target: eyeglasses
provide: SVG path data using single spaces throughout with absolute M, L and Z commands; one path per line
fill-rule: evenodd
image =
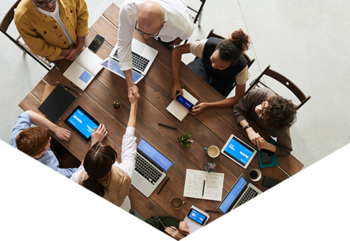
M 138 24 L 136 20 L 135 26 L 135 30 L 139 31 L 140 33 L 154 37 L 158 39 L 158 36 L 160 32 L 164 25 L 164 24 L 160 27 L 158 33 L 156 35 L 152 34 L 149 34 L 142 31 L 138 28 Z
M 57 1 L 58 0 L 51 0 L 48 2 L 46 2 L 36 7 L 42 8 L 40 7 L 46 7 L 49 3 L 53 3 Z
M 267 108 L 266 103 L 268 102 L 266 101 L 265 101 L 261 103 L 261 110 L 259 114 L 258 113 L 258 118 L 264 120 L 265 118 L 264 117 L 265 111 Z

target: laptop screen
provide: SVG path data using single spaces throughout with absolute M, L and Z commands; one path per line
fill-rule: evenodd
M 138 148 L 140 151 L 146 155 L 162 168 L 167 172 L 167 170 L 171 167 L 173 163 L 169 160 L 152 146 L 143 139 L 141 139 L 140 144 L 139 142 Z
M 251 157 L 254 152 L 243 143 L 238 141 L 233 138 L 231 140 L 225 149 L 224 152 L 228 155 L 244 165 L 249 161 Z
M 229 209 L 247 184 L 247 182 L 242 175 L 238 181 L 237 181 L 235 185 L 227 195 L 225 199 L 218 208 L 220 210 L 224 213 L 225 213 L 230 210 L 227 209 Z

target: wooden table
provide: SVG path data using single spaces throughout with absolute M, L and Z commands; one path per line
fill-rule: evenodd
M 236 122 L 231 108 L 208 109 L 197 116 L 188 115 L 181 123 L 165 109 L 172 100 L 170 93 L 172 86 L 171 61 L 171 53 L 157 41 L 153 39 L 144 39 L 136 30 L 133 37 L 160 51 L 157 56 L 146 77 L 137 85 L 141 96 L 137 113 L 136 138 L 142 136 L 175 162 L 174 168 L 167 174 L 170 179 L 159 195 L 157 193 L 163 183 L 162 182 L 148 199 L 132 186 L 129 195 L 133 208 L 145 218 L 156 215 L 165 216 L 170 215 L 182 220 L 192 205 L 202 209 L 214 210 L 220 202 L 183 197 L 186 169 L 204 170 L 205 163 L 213 161 L 202 148 L 212 145 L 216 145 L 221 149 L 231 134 L 233 134 L 249 143 L 250 143 L 245 132 Z M 127 94 L 126 80 L 104 69 L 96 77 L 81 96 L 76 95 L 77 99 L 57 123 L 59 126 L 69 129 L 62 120 L 66 119 L 76 106 L 80 105 L 85 109 L 98 121 L 105 124 L 108 131 L 108 135 L 104 142 L 115 147 L 120 158 L 122 138 L 125 132 L 129 115 L 130 105 Z M 85 46 L 89 45 L 97 33 L 105 37 L 105 41 L 96 54 L 103 59 L 107 58 L 117 42 L 119 6 L 112 4 L 92 26 L 89 34 L 85 39 Z M 19 105 L 24 110 L 32 110 L 38 112 L 37 108 L 41 103 L 43 92 L 45 85 L 56 85 L 56 80 L 67 85 L 72 85 L 62 74 L 72 62 L 64 60 L 56 64 L 59 69 L 53 68 L 24 99 Z M 180 69 L 180 80 L 183 86 L 196 96 L 200 101 L 211 102 L 223 99 L 223 97 L 182 62 Z M 217 172 L 225 174 L 223 192 L 224 198 L 242 172 L 248 175 L 251 168 L 259 168 L 257 154 L 247 169 L 243 169 L 225 156 L 220 154 L 216 159 L 217 167 Z M 279 167 L 261 169 L 264 175 L 280 180 L 284 180 L 300 171 L 304 165 L 294 157 L 291 155 L 279 158 Z M 70 142 L 59 142 L 80 160 L 82 161 L 90 145 L 73 132 Z M 192 135 L 193 141 L 189 149 L 176 142 L 177 138 L 187 132 Z M 180 197 L 186 204 L 176 210 L 172 208 L 170 202 L 175 197 Z M 118 112 L 112 109 L 111 104 L 115 99 L 122 102 L 122 107 Z M 254 128 L 266 139 L 271 139 L 266 133 L 253 124 Z M 209 223 L 222 215 L 217 213 L 210 213 Z M 261 185 L 262 180 L 253 184 L 263 191 L 269 189 Z M 157 125 L 161 123 L 171 126 L 176 126 L 178 130 L 173 130 Z

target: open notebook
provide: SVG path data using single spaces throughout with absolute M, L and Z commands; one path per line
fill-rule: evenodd
M 70 66 L 64 73 L 63 75 L 78 87 L 82 90 L 84 91 L 85 89 L 102 68 L 103 67 L 98 64 L 103 60 L 87 48 L 85 48 Z
M 179 120 L 182 122 L 189 112 L 188 109 L 181 104 L 176 100 L 173 100 L 170 104 L 166 109 L 168 111 L 172 114 Z M 185 98 L 194 105 L 199 101 L 188 92 L 184 89 L 182 89 L 183 93 L 183 97 Z

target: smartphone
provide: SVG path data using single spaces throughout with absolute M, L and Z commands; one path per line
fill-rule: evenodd
M 272 162 L 272 152 L 262 149 L 261 148 L 261 152 L 262 164 L 271 164 Z
M 192 208 L 191 208 L 188 213 L 187 216 L 194 221 L 201 225 L 202 225 L 206 222 L 207 218 L 208 217 L 204 215 Z
M 275 179 L 270 177 L 265 176 L 262 183 L 263 186 L 271 188 L 272 187 L 280 183 L 281 181 Z
M 177 101 L 187 108 L 187 109 L 191 110 L 194 105 L 186 99 L 180 94 L 179 93 L 176 97 Z
M 92 52 L 96 53 L 99 48 L 102 44 L 104 40 L 104 37 L 100 36 L 102 35 L 97 34 L 91 43 L 88 47 Z

